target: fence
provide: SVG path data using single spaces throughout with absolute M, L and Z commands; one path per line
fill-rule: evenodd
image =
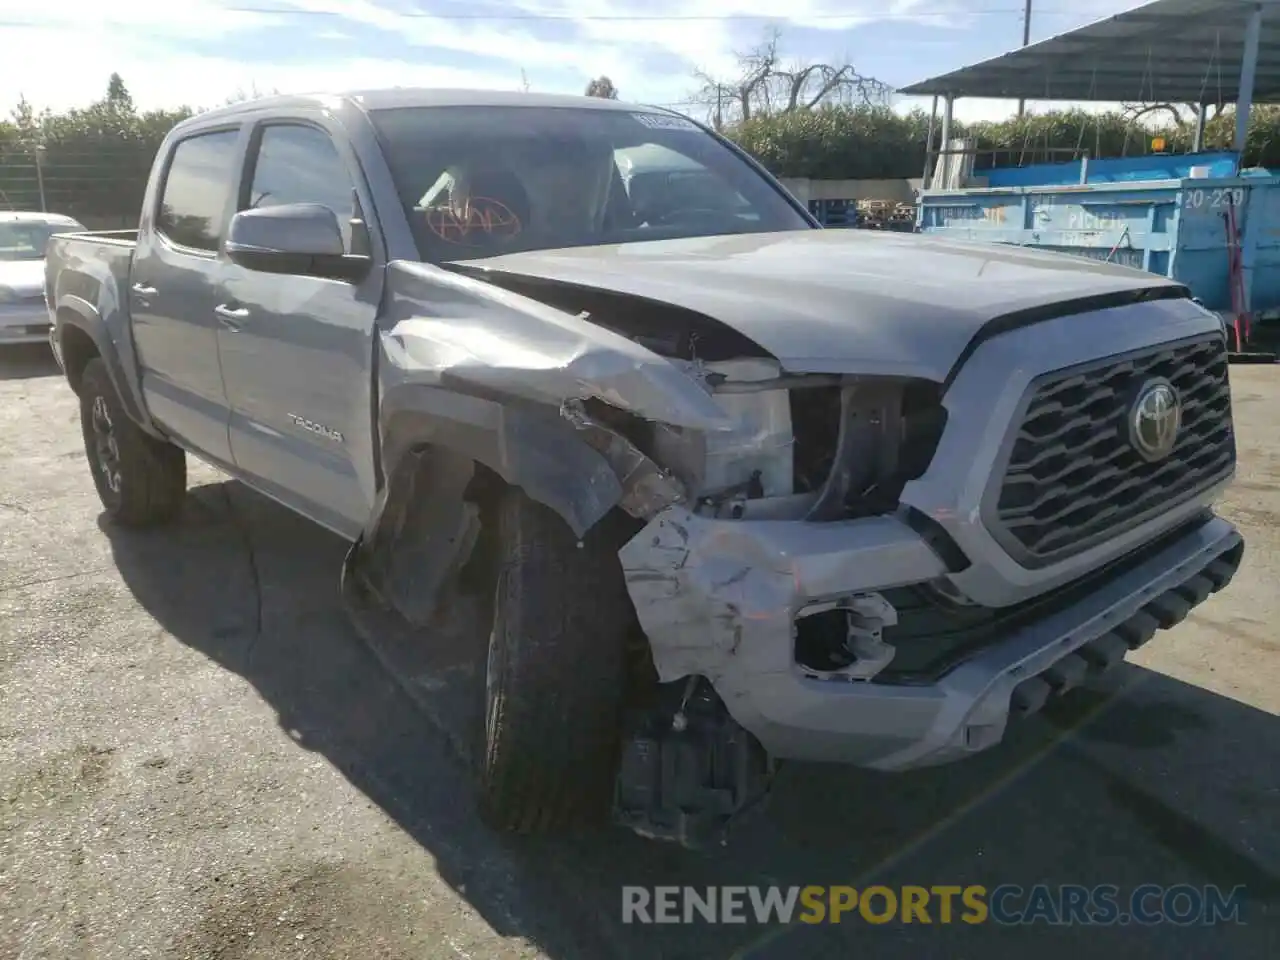
M 54 143 L 40 148 L 0 143 L 0 209 L 55 212 L 73 217 L 92 229 L 116 229 L 136 226 L 144 195 L 154 151 L 150 145 L 123 142 L 93 151 L 65 149 Z

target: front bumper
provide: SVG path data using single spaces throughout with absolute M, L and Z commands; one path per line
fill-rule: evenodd
M 1141 560 L 1125 566 L 1081 598 L 990 643 L 930 684 L 903 685 L 810 676 L 794 662 L 794 624 L 797 613 L 813 603 L 941 578 L 947 570 L 915 531 L 891 517 L 819 525 L 711 520 L 674 507 L 660 513 L 620 551 L 629 590 L 663 682 L 698 673 L 710 679 L 732 716 L 778 758 L 842 762 L 891 771 L 952 761 L 999 743 L 1011 714 L 1036 710 L 1050 691 L 1075 685 L 1089 669 L 1107 667 L 1161 628 L 1169 628 L 1232 578 L 1243 553 L 1243 539 L 1231 524 L 1214 516 L 1192 521 Z
M 44 343 L 49 341 L 51 324 L 48 310 L 42 300 L 38 303 L 0 304 L 0 345 L 26 343 Z

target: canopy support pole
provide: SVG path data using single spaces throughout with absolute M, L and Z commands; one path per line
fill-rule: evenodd
M 1198 153 L 1204 150 L 1206 120 L 1207 120 L 1207 104 L 1201 102 L 1197 107 L 1196 123 L 1194 134 L 1192 149 L 1192 153 Z
M 946 94 L 944 100 L 944 108 L 941 126 L 940 163 L 942 188 L 946 189 L 949 179 L 951 155 L 948 151 L 951 137 L 955 98 L 953 94 Z
M 1243 154 L 1245 149 L 1253 97 L 1262 20 L 1263 8 L 1261 4 L 1256 4 L 1249 18 L 1244 39 L 1244 45 L 1237 103 L 1235 133 L 1233 147 L 1240 155 L 1239 163 L 1243 163 Z
M 922 176 L 922 189 L 928 189 L 933 147 L 933 140 L 938 110 L 938 103 L 939 97 L 935 94 L 932 101 L 932 106 L 927 129 L 924 169 Z

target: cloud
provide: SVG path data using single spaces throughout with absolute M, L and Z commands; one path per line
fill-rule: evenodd
M 374 0 L 281 0 L 293 9 L 392 32 L 405 41 L 425 47 L 502 58 L 533 72 L 542 69 L 572 71 L 584 78 L 607 72 L 621 89 L 644 89 L 646 99 L 684 96 L 693 84 L 689 76 L 696 67 L 714 75 L 732 76 L 735 64 L 734 50 L 751 46 L 771 23 L 783 28 L 804 28 L 833 34 L 878 21 L 944 26 L 963 15 L 964 2 L 953 0 L 789 0 L 782 16 L 776 0 L 624 0 L 506 0 L 501 7 L 505 19 L 483 19 L 480 13 L 429 16 L 429 9 L 418 10 L 420 15 L 406 16 L 404 7 Z M 646 62 L 661 57 L 684 67 L 676 76 L 656 76 L 645 68 Z M 560 36 L 547 36 L 550 27 Z
M 4 19 L 18 18 L 34 20 L 47 25 L 86 30 L 142 30 L 149 36 L 205 37 L 284 22 L 280 15 L 269 13 L 271 3 L 231 2 L 224 0 L 182 0 L 181 4 L 166 0 L 134 0 L 108 5 L 77 0 L 45 6 L 5 0 L 0 5 Z
M 100 15 L 80 5 L 12 10 L 5 0 L 0 15 L 11 49 L 22 49 L 23 57 L 0 57 L 0 88 L 24 96 L 38 108 L 62 109 L 83 105 L 102 96 L 110 73 L 120 72 L 136 102 L 143 109 L 183 105 L 214 106 L 245 90 L 303 91 L 413 85 L 517 89 L 520 83 L 519 69 L 499 70 L 435 64 L 429 58 L 409 59 L 379 56 L 379 49 L 353 47 L 349 34 L 318 18 L 303 35 L 328 47 L 312 60 L 286 57 L 236 55 L 244 38 L 270 30 L 297 29 L 298 21 L 285 14 L 246 12 L 227 7 L 269 8 L 267 3 L 192 0 L 163 4 L 148 0 L 129 0 Z M 335 57 L 330 51 L 336 46 L 346 54 Z
M 966 123 L 1005 120 L 1016 112 L 1016 103 L 1001 99 L 970 98 L 956 100 L 954 116 L 958 121 Z M 1090 113 L 1100 113 L 1118 108 L 1116 103 L 1088 103 L 1072 101 L 1027 101 L 1027 112 L 1032 114 L 1058 110 L 1083 110 Z M 900 97 L 893 105 L 894 111 L 905 114 L 915 109 L 922 109 L 927 113 L 931 107 L 931 97 Z M 940 121 L 943 106 L 939 102 L 938 115 Z
M 689 99 L 695 67 L 725 78 L 734 74 L 734 52 L 754 45 L 771 22 L 783 28 L 785 48 L 797 56 L 865 58 L 902 81 L 915 79 L 921 59 L 937 72 L 989 54 L 989 40 L 971 26 L 982 13 L 972 5 L 1001 9 L 1000 24 L 1016 27 L 1018 0 L 786 0 L 619 0 L 472 0 L 129 0 L 108 6 L 77 0 L 41 5 L 24 0 L 0 0 L 0 19 L 8 47 L 24 54 L 0 58 L 0 86 L 43 107 L 62 109 L 101 97 L 109 73 L 119 70 L 139 106 L 214 105 L 244 90 L 298 91 L 408 85 L 518 89 L 525 75 L 533 89 L 577 93 L 591 76 L 608 74 L 626 98 L 674 105 Z M 1136 4 L 1140 0 L 1080 0 L 1067 27 Z M 881 45 L 868 39 L 886 30 L 902 41 Z M 962 118 L 975 109 L 961 103 Z M 944 49 L 948 63 L 933 53 Z

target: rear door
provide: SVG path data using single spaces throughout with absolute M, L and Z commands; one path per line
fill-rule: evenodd
M 250 137 L 236 209 L 304 202 L 323 204 L 336 212 L 350 252 L 373 252 L 375 266 L 359 284 L 306 276 L 262 274 L 226 261 L 214 310 L 220 321 L 218 345 L 231 411 L 231 444 L 236 466 L 249 482 L 346 536 L 356 536 L 368 515 L 376 492 L 373 433 L 373 374 L 374 328 L 383 282 L 383 264 L 375 224 L 356 223 L 371 206 L 355 159 L 342 132 L 318 114 L 259 122 Z
M 150 413 L 177 441 L 221 465 L 232 463 L 228 426 L 229 411 L 219 363 L 215 306 L 220 263 L 216 256 L 233 206 L 243 147 L 239 125 L 195 133 L 173 145 L 155 209 L 145 211 L 130 277 L 129 303 L 133 334 L 141 369 L 141 386 Z

